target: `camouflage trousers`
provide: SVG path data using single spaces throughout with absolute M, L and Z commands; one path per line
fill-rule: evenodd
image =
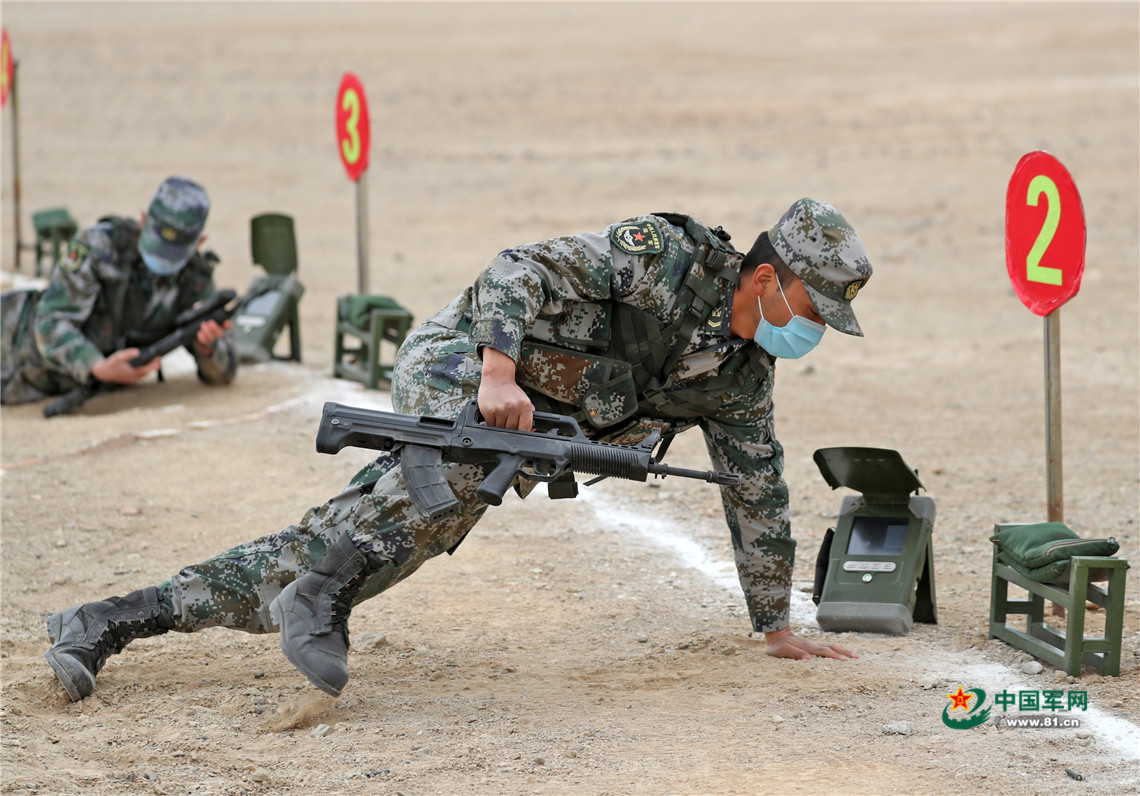
M 32 329 L 32 322 L 41 293 L 34 290 L 14 290 L 0 294 L 0 403 L 7 405 L 27 403 L 66 392 L 80 385 L 72 379 L 48 368 L 38 350 Z
M 388 562 L 369 577 L 358 594 L 357 603 L 376 595 L 412 574 L 427 560 L 455 547 L 482 516 L 488 506 L 474 495 L 484 476 L 480 467 L 445 463 L 446 478 L 463 507 L 459 514 L 431 523 L 419 515 L 406 491 L 397 455 L 384 454 L 357 473 L 343 492 L 307 512 L 299 522 L 280 531 L 233 548 L 202 563 L 183 568 L 174 577 L 158 586 L 169 594 L 174 610 L 174 629 L 186 633 L 218 625 L 254 633 L 276 632 L 269 615 L 269 605 L 288 584 L 308 571 L 343 533 L 349 532 L 359 548 L 378 554 Z M 466 332 L 458 332 L 428 321 L 407 338 L 397 354 L 392 389 L 393 406 L 396 412 L 454 418 L 466 401 L 477 395 L 482 366 Z

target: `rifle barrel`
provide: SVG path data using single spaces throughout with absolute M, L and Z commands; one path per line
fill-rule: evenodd
M 720 485 L 735 486 L 741 484 L 742 478 L 739 474 L 734 474 L 718 471 L 705 471 L 678 467 L 657 463 L 651 463 L 648 468 L 649 472 L 662 477 L 673 475 L 701 480 Z

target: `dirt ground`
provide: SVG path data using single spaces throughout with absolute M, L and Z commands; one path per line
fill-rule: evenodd
M 38 404 L 2 409 L 1 791 L 5 793 L 130 794 L 1122 793 L 1140 791 L 1140 630 L 1137 510 L 1140 506 L 1140 9 L 1135 3 L 871 4 L 3 4 L 3 22 L 18 60 L 21 232 L 27 242 L 32 211 L 62 204 L 84 225 L 106 212 L 137 213 L 168 173 L 198 178 L 213 196 L 208 243 L 223 258 L 217 282 L 243 291 L 257 273 L 249 259 L 249 217 L 270 210 L 295 216 L 301 266 L 303 363 L 245 366 L 232 388 L 203 389 L 177 354 L 167 358 L 168 380 L 97 398 L 74 415 L 44 421 Z M 802 633 L 855 647 L 854 662 L 773 660 L 750 632 L 715 489 L 676 478 L 650 485 L 605 481 L 576 501 L 508 500 L 458 550 L 352 614 L 351 684 L 337 701 L 320 695 L 280 654 L 276 638 L 216 630 L 142 640 L 108 662 L 93 697 L 71 705 L 43 659 L 46 616 L 72 605 L 154 584 L 184 565 L 288 524 L 338 490 L 368 454 L 317 455 L 312 445 L 323 400 L 387 407 L 387 394 L 331 377 L 335 297 L 356 291 L 355 191 L 335 153 L 334 94 L 344 71 L 355 71 L 366 88 L 373 138 L 368 176 L 370 288 L 395 296 L 421 321 L 459 292 L 499 249 L 659 210 L 682 211 L 729 230 L 743 249 L 795 199 L 808 194 L 834 202 L 860 230 L 876 272 L 857 304 L 865 340 L 831 333 L 808 359 L 779 365 L 776 427 L 785 447 L 798 554 L 793 622 Z M 1046 519 L 1042 323 L 1013 296 L 1004 262 L 1004 190 L 1020 156 L 1040 148 L 1062 159 L 1080 189 L 1089 233 L 1082 291 L 1062 310 L 1065 520 L 1084 537 L 1114 536 L 1132 562 L 1120 678 L 1021 670 L 1030 656 L 986 636 L 993 524 Z M 840 444 L 894 448 L 915 468 L 939 508 L 934 528 L 938 621 L 901 636 L 821 632 L 809 598 L 816 551 L 847 490 L 830 491 L 812 461 L 813 450 Z M 1087 692 L 1079 729 L 948 728 L 942 712 L 957 689 Z M 14 260 L 12 106 L 3 110 L 3 286 L 30 284 L 31 253 Z M 696 433 L 678 439 L 671 463 L 707 467 Z

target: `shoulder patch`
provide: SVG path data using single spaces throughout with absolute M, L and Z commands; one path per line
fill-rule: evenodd
M 616 225 L 611 232 L 611 240 L 616 247 L 629 254 L 653 254 L 662 252 L 664 248 L 663 239 L 659 229 L 653 222 L 646 221 L 631 223 L 624 223 Z
M 90 253 L 90 248 L 77 238 L 71 241 L 66 250 L 60 259 L 60 266 L 64 271 L 73 272 L 86 260 Z

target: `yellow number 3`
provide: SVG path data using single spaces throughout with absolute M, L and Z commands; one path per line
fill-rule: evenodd
M 342 101 L 342 109 L 346 110 L 349 114 L 345 124 L 346 139 L 341 142 L 343 156 L 348 164 L 355 164 L 361 156 L 361 144 L 358 128 L 360 109 L 360 99 L 356 90 L 350 88 L 344 93 Z

